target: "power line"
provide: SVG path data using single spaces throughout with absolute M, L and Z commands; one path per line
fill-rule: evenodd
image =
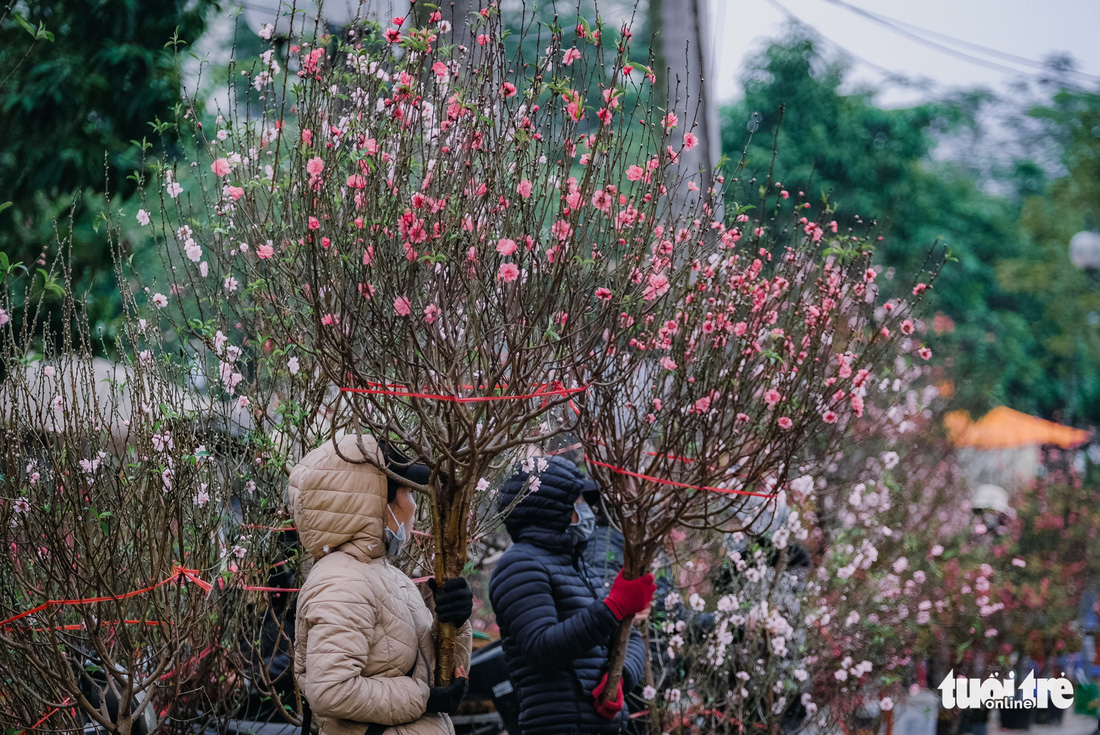
M 1047 62 L 1040 61 L 962 39 L 929 29 L 894 18 L 866 11 L 884 20 L 909 29 L 912 31 L 953 43 L 998 57 L 1013 62 L 1045 70 L 1051 70 L 1051 65 Z M 1100 76 L 1074 69 L 1067 69 L 1064 71 L 1095 80 L 1100 82 Z M 842 0 L 826 0 L 839 5 L 852 7 Z
M 941 91 L 925 81 L 911 77 L 905 74 L 880 65 L 852 52 L 845 47 L 824 34 L 816 27 L 803 20 L 776 0 L 764 0 L 770 5 L 790 20 L 799 25 L 809 30 L 819 39 L 835 49 L 838 54 L 849 60 L 863 65 L 875 71 L 891 82 L 908 87 L 917 87 L 935 96 L 941 95 Z
M 930 36 L 1002 58 L 1013 63 L 1050 70 L 1050 66 L 1046 63 L 957 38 L 869 11 L 842 0 L 825 0 L 916 42 L 968 62 L 986 67 L 1002 73 L 1035 75 L 994 61 L 970 54 L 926 37 Z M 1100 77 L 1080 71 L 1068 69 L 1066 71 L 1094 82 L 1100 82 Z

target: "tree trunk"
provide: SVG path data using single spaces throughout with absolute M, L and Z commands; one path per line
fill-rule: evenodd
M 622 678 L 622 673 L 633 624 L 633 616 L 628 616 L 621 621 L 619 631 L 613 640 L 609 655 L 607 683 L 601 701 L 607 701 L 613 698 L 618 689 L 618 685 Z M 622 572 L 624 579 L 636 579 L 641 576 L 640 570 L 648 568 L 650 560 L 636 560 L 636 551 L 627 540 L 624 544 L 624 562 Z M 624 524 L 623 531 L 625 540 L 626 534 L 634 530 Z
M 622 673 L 629 641 L 633 625 L 633 617 L 628 617 L 621 621 L 620 628 L 610 653 L 607 683 L 602 700 L 607 702 L 617 690 L 622 677 Z
M 461 575 L 467 560 L 467 520 L 469 503 L 466 497 L 466 488 L 459 487 L 452 477 L 440 497 L 439 517 L 435 532 L 437 548 L 434 567 L 436 581 L 440 586 L 447 580 Z M 437 629 L 436 647 L 437 659 L 435 681 L 438 686 L 451 683 L 454 675 L 458 627 L 449 623 L 440 623 Z
M 654 30 L 653 47 L 656 62 L 654 71 L 658 79 L 657 90 L 667 92 L 666 108 L 681 119 L 677 131 L 695 133 L 699 144 L 690 151 L 683 151 L 674 170 L 676 176 L 691 176 L 703 169 L 704 173 L 699 183 L 704 192 L 715 184 L 709 171 L 721 158 L 721 138 L 711 81 L 711 51 L 714 46 L 710 34 L 711 25 L 707 16 L 707 0 L 650 0 L 649 13 L 650 27 Z M 694 195 L 684 187 L 677 187 L 674 204 L 679 205 Z M 670 141 L 674 149 L 679 149 L 679 138 Z

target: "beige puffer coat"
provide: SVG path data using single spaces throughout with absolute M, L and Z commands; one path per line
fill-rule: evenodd
M 353 434 L 338 439 L 339 454 L 331 441 L 310 452 L 291 472 L 289 483 L 290 502 L 303 548 L 315 559 L 298 599 L 294 669 L 299 685 L 311 706 L 322 735 L 364 735 L 365 723 L 387 725 L 386 735 L 453 735 L 454 729 L 447 715 L 424 714 L 435 665 L 433 614 L 429 609 L 430 592 L 419 590 L 406 575 L 384 558 L 384 527 L 387 499 L 386 475 L 369 463 L 351 464 L 339 456 L 355 459 L 371 455 L 381 459 L 375 440 L 361 435 L 361 451 Z M 469 621 L 460 631 L 456 665 L 469 668 L 471 632 Z

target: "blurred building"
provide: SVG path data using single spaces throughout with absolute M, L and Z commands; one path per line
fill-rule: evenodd
M 957 449 L 957 456 L 968 477 L 970 487 L 975 490 L 986 485 L 1000 486 L 1010 496 L 1033 480 L 1043 470 L 1043 448 L 1066 450 L 1082 449 L 1090 441 L 1091 432 L 1063 425 L 1001 406 L 994 409 L 975 422 L 966 411 L 950 412 L 943 418 L 950 440 Z

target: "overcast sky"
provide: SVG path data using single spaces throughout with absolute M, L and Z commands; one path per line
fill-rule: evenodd
M 728 101 L 739 96 L 739 76 L 747 59 L 760 52 L 766 40 L 780 36 L 787 20 L 782 7 L 832 42 L 870 63 L 855 63 L 852 78 L 881 85 L 883 74 L 870 66 L 875 65 L 909 77 L 930 80 L 933 88 L 985 86 L 1003 90 L 1015 74 L 968 61 L 910 39 L 829 0 L 709 0 L 716 35 L 713 51 L 715 87 L 720 101 Z M 1039 62 L 1053 52 L 1067 52 L 1075 58 L 1080 70 L 1095 76 L 1080 80 L 1093 89 L 1100 88 L 1100 0 L 920 0 L 911 3 L 894 0 L 843 0 L 849 4 L 899 22 L 905 30 L 925 36 L 925 30 Z M 1022 72 L 1038 72 L 1020 61 L 961 46 L 956 41 L 933 37 L 932 41 Z M 927 91 L 903 89 L 895 86 L 880 97 L 879 103 L 891 106 L 908 104 L 931 95 Z

